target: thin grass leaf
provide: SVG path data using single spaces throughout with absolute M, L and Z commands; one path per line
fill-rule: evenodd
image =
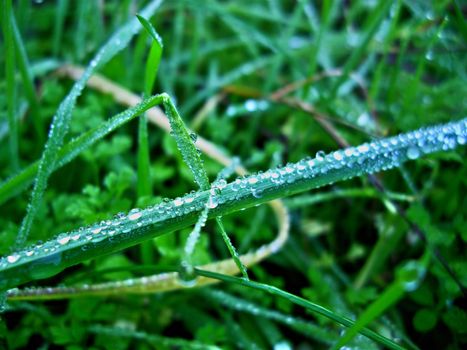
M 348 189 L 339 189 L 331 192 L 323 193 L 319 193 L 311 195 L 306 195 L 284 200 L 290 210 L 291 209 L 298 208 L 336 199 L 341 198 L 380 198 L 381 194 L 376 190 L 372 188 L 350 188 Z M 409 202 L 414 200 L 413 196 L 409 196 L 404 194 L 394 193 L 387 193 L 389 198 L 400 201 L 407 201 Z
M 152 39 L 151 47 L 148 59 L 147 58 L 145 73 L 145 85 L 144 92 L 147 97 L 151 95 L 159 67 L 161 59 L 163 48 L 162 38 L 158 34 L 155 29 L 149 21 L 142 16 L 136 15 L 141 24 L 146 30 Z
M 162 95 L 155 95 L 143 101 L 137 105 L 114 116 L 107 121 L 74 139 L 62 147 L 58 153 L 55 165 L 53 171 L 68 163 L 86 149 L 107 135 L 152 107 L 162 104 Z M 36 161 L 22 171 L 17 175 L 5 181 L 0 187 L 0 205 L 18 193 L 31 184 L 38 170 L 39 165 L 39 161 Z
M 365 34 L 361 42 L 358 46 L 356 50 L 353 51 L 351 56 L 346 62 L 343 69 L 343 75 L 340 76 L 333 85 L 330 92 L 330 97 L 331 99 L 336 96 L 341 85 L 345 82 L 348 77 L 349 73 L 352 71 L 359 61 L 364 55 L 367 48 L 371 40 L 376 33 L 381 23 L 386 16 L 389 9 L 392 5 L 392 1 L 380 0 L 376 8 L 371 17 Z
M 9 129 L 10 164 L 13 171 L 17 171 L 19 168 L 18 126 L 16 114 L 16 95 L 15 72 L 15 65 L 14 38 L 12 18 L 12 4 L 11 0 L 2 0 L 2 25 L 4 41 L 5 55 L 5 69 L 7 88 L 6 96 L 7 100 L 7 113 Z
M 25 91 L 29 104 L 29 110 L 31 114 L 34 127 L 40 143 L 42 143 L 45 139 L 45 134 L 40 121 L 40 107 L 39 102 L 34 85 L 34 79 L 24 45 L 13 14 L 14 13 L 10 13 L 13 30 L 13 38 L 14 40 L 16 57 L 20 73 L 23 83 Z
M 138 139 L 138 197 L 150 196 L 152 192 L 152 188 L 150 168 L 149 143 L 148 140 L 147 119 L 145 115 L 142 115 L 139 120 Z M 144 91 L 143 95 L 145 98 L 151 96 L 162 53 L 162 40 L 153 27 L 150 22 L 143 17 L 136 15 L 141 24 L 146 30 L 152 39 L 152 41 L 149 56 L 147 59 L 146 64 L 144 84 Z M 144 244 L 142 249 L 146 252 L 143 255 L 143 260 L 146 264 L 150 263 L 150 254 L 148 254 L 149 246 L 144 247 Z
M 188 271 L 192 271 L 192 266 L 190 263 L 190 257 L 194 250 L 196 243 L 199 238 L 201 228 L 207 219 L 208 211 L 217 208 L 216 191 L 221 191 L 220 179 L 211 186 L 205 169 L 199 153 L 194 144 L 196 138 L 196 134 L 189 134 L 188 130 L 185 125 L 171 99 L 167 98 L 164 102 L 165 109 L 170 121 L 172 130 L 171 134 L 173 135 L 184 160 L 190 169 L 199 187 L 202 191 L 206 191 L 210 188 L 210 194 L 205 205 L 205 209 L 202 212 L 200 218 L 195 226 L 195 228 L 187 239 L 187 245 L 185 248 L 185 256 L 182 268 Z M 226 233 L 222 225 L 220 216 L 215 220 L 218 224 L 225 243 L 235 262 L 244 276 L 248 278 L 245 266 L 241 262 L 236 251 Z
M 285 299 L 297 305 L 301 306 L 315 314 L 323 316 L 346 327 L 352 327 L 355 323 L 350 319 L 305 299 L 296 296 L 273 286 L 236 277 L 224 275 L 213 272 L 196 269 L 195 273 L 200 276 L 216 279 L 225 282 L 240 285 L 265 292 Z M 361 328 L 358 332 L 380 344 L 392 349 L 402 350 L 403 348 L 392 340 L 385 337 L 366 328 Z
M 424 275 L 425 269 L 421 263 L 417 262 L 409 262 L 399 271 L 396 281 L 386 288 L 383 293 L 379 296 L 377 300 L 370 304 L 362 314 L 358 318 L 356 322 L 350 327 L 333 347 L 334 350 L 340 349 L 353 339 L 358 333 L 378 317 L 387 309 L 397 302 L 403 296 L 406 291 L 414 291 L 417 287 Z
M 16 240 L 16 247 L 22 247 L 27 239 L 39 206 L 46 188 L 48 179 L 54 168 L 58 152 L 63 143 L 64 138 L 68 130 L 72 115 L 72 111 L 78 97 L 84 88 L 87 81 L 95 71 L 106 63 L 119 52 L 126 47 L 133 36 L 139 31 L 140 27 L 139 23 L 136 19 L 132 19 L 125 25 L 120 28 L 98 52 L 92 60 L 82 76 L 73 86 L 69 93 L 60 105 L 52 121 L 49 133 L 49 137 L 47 141 L 39 164 L 38 171 L 30 201 L 27 208 L 27 212 L 21 224 Z M 141 12 L 146 16 L 150 16 L 161 5 L 161 0 L 154 0 Z
M 226 185 L 215 197 L 216 207 L 210 209 L 208 218 L 215 218 L 279 198 L 355 177 L 397 167 L 403 163 L 434 152 L 451 150 L 467 142 L 467 118 L 459 121 L 421 129 L 407 133 L 336 151 L 324 156 L 319 153 L 316 159 L 306 158 L 298 162 L 236 180 Z M 0 260 L 0 290 L 15 287 L 28 281 L 53 276 L 65 268 L 89 259 L 115 252 L 159 235 L 186 227 L 195 223 L 211 194 L 209 190 L 186 195 L 184 197 L 142 210 L 136 209 L 131 211 L 125 216 L 118 216 L 112 220 L 99 223 L 70 232 L 64 233 L 42 245 L 15 252 Z M 170 99 L 165 93 L 158 96 L 166 103 Z
M 61 48 L 62 37 L 63 35 L 63 30 L 69 1 L 65 0 L 58 0 L 55 17 L 55 24 L 53 40 L 53 53 L 56 58 Z
M 110 327 L 99 325 L 94 325 L 89 327 L 89 329 L 92 333 L 118 337 L 127 337 L 146 341 L 147 343 L 157 347 L 161 347 L 200 350 L 220 350 L 220 348 L 216 346 L 203 343 L 197 341 L 171 337 L 167 337 L 156 335 L 121 327 Z
M 216 221 L 217 225 L 220 230 L 223 239 L 229 251 L 229 252 L 236 264 L 244 279 L 249 279 L 246 266 L 243 264 L 236 249 L 232 243 L 230 239 L 230 238 L 225 230 L 221 217 L 216 217 Z
M 241 298 L 216 289 L 207 289 L 202 292 L 203 296 L 233 310 L 247 313 L 252 315 L 266 318 L 285 325 L 294 330 L 308 337 L 319 341 L 325 344 L 330 344 L 337 338 L 337 334 L 326 330 L 319 326 L 303 319 L 259 306 L 256 304 Z
M 171 125 L 171 134 L 174 138 L 181 153 L 185 163 L 189 168 L 194 177 L 195 181 L 201 190 L 206 190 L 210 188 L 209 178 L 204 168 L 203 162 L 198 151 L 194 145 L 194 142 L 196 138 L 196 134 L 190 134 L 171 99 L 167 94 L 164 102 L 164 106 Z

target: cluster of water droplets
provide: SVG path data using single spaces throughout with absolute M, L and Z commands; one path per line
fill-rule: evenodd
M 201 211 L 205 205 L 196 198 L 201 194 L 193 192 L 182 198 L 178 197 L 173 200 L 165 199 L 159 204 L 145 209 L 134 208 L 127 213 L 118 213 L 112 218 L 86 227 L 82 227 L 70 232 L 60 234 L 53 239 L 46 242 L 37 244 L 21 251 L 15 252 L 5 257 L 0 258 L 0 269 L 6 268 L 11 265 L 23 263 L 71 248 L 80 246 L 83 251 L 88 249 L 90 243 L 94 244 L 104 240 L 118 240 L 119 236 L 136 232 L 139 228 L 143 228 L 161 221 L 169 220 L 184 215 L 193 211 Z M 56 263 L 60 262 L 59 258 Z
M 467 118 L 463 120 L 433 127 L 420 129 L 412 132 L 340 150 L 327 154 L 321 151 L 317 153 L 315 158 L 306 158 L 296 163 L 292 163 L 280 168 L 273 169 L 237 179 L 228 184 L 225 179 L 217 179 L 208 191 L 193 192 L 173 200 L 166 199 L 161 204 L 143 209 L 133 209 L 127 214 L 119 213 L 111 219 L 67 233 L 63 233 L 51 240 L 9 255 L 0 259 L 0 269 L 59 252 L 70 247 L 80 246 L 84 251 L 89 247 L 88 243 L 96 243 L 106 239 L 114 239 L 123 234 L 137 234 L 138 229 L 160 222 L 180 217 L 194 212 L 201 213 L 205 210 L 213 210 L 225 203 L 253 197 L 258 199 L 270 192 L 281 190 L 283 195 L 287 195 L 288 188 L 307 181 L 311 188 L 335 181 L 392 168 L 407 160 L 411 160 L 432 152 L 452 150 L 459 145 L 465 145 L 467 140 Z

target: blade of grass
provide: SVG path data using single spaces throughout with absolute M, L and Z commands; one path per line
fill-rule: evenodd
M 263 307 L 239 297 L 234 296 L 220 290 L 208 289 L 202 290 L 202 295 L 224 306 L 237 311 L 248 313 L 252 315 L 263 317 L 285 325 L 296 331 L 313 339 L 315 339 L 325 344 L 331 344 L 336 337 L 335 333 L 326 330 L 306 320 Z
M 338 314 L 317 304 L 282 290 L 273 286 L 236 277 L 219 274 L 214 272 L 196 269 L 195 273 L 200 276 L 216 279 L 228 283 L 241 285 L 250 288 L 268 293 L 279 297 L 289 301 L 297 305 L 301 306 L 315 314 L 321 315 L 346 327 L 352 327 L 355 323 L 350 319 L 344 316 Z M 392 349 L 402 350 L 404 348 L 391 340 L 369 329 L 361 327 L 358 332 L 380 344 Z
M 222 349 L 216 346 L 198 342 L 199 341 L 180 339 L 182 338 L 167 337 L 156 335 L 121 327 L 108 327 L 100 325 L 93 325 L 89 327 L 89 331 L 96 334 L 100 334 L 117 337 L 125 337 L 143 340 L 157 348 L 161 347 L 164 348 L 170 348 L 210 350 L 218 350 Z
M 57 112 L 53 118 L 49 133 L 49 137 L 46 143 L 43 154 L 40 161 L 36 178 L 30 201 L 27 208 L 27 212 L 22 222 L 16 239 L 15 246 L 20 248 L 26 242 L 34 219 L 47 185 L 48 179 L 53 170 L 58 152 L 63 143 L 64 138 L 68 130 L 72 115 L 72 111 L 78 97 L 84 88 L 87 81 L 95 71 L 103 65 L 124 48 L 125 48 L 131 39 L 140 29 L 137 19 L 133 19 L 125 25 L 121 27 L 97 53 L 86 69 L 83 75 L 73 86 L 70 92 L 59 106 Z M 141 12 L 146 16 L 150 16 L 160 5 L 162 1 L 154 0 Z
M 33 125 L 38 136 L 38 141 L 41 145 L 45 139 L 45 135 L 40 120 L 40 106 L 34 86 L 34 78 L 30 66 L 26 51 L 19 30 L 12 12 L 11 15 L 11 23 L 13 27 L 15 50 L 16 56 L 26 95 L 30 106 L 29 110 L 32 116 Z
M 459 121 L 421 129 L 397 136 L 376 141 L 334 152 L 325 156 L 318 155 L 316 159 L 304 159 L 298 162 L 233 181 L 225 186 L 215 197 L 218 206 L 209 210 L 209 218 L 226 215 L 233 212 L 297 193 L 366 174 L 391 169 L 407 161 L 416 159 L 423 155 L 443 150 L 450 150 L 459 145 L 465 145 L 467 138 L 467 118 Z M 8 289 L 30 280 L 52 276 L 67 267 L 92 258 L 120 250 L 139 243 L 147 239 L 191 225 L 196 222 L 210 195 L 210 191 L 199 191 L 179 199 L 142 210 L 131 211 L 126 217 L 117 217 L 112 222 L 118 222 L 120 232 L 106 222 L 81 228 L 77 231 L 65 233 L 39 246 L 14 253 L 0 260 L 0 289 Z M 170 98 L 165 93 L 158 96 L 166 105 Z M 270 250 L 276 252 L 274 245 Z
M 369 44 L 371 40 L 380 26 L 381 23 L 384 19 L 392 3 L 391 1 L 380 0 L 376 8 L 372 15 L 369 19 L 368 27 L 366 28 L 366 32 L 363 38 L 359 44 L 356 50 L 354 50 L 344 66 L 343 71 L 343 75 L 339 77 L 333 85 L 330 92 L 330 99 L 333 99 L 337 94 L 340 87 L 348 78 L 349 73 L 353 70 L 360 60 L 364 55 Z
M 66 15 L 68 7 L 69 1 L 65 0 L 58 0 L 58 3 L 56 7 L 55 22 L 54 32 L 53 39 L 53 54 L 56 58 L 60 51 L 63 33 L 63 29 Z
M 53 170 L 55 170 L 71 161 L 83 151 L 113 131 L 154 106 L 162 103 L 162 96 L 156 95 L 147 99 L 133 107 L 111 118 L 104 123 L 81 135 L 62 147 L 57 154 L 57 158 Z M 4 182 L 0 188 L 0 203 L 4 202 L 31 184 L 39 168 L 39 161 L 36 161 L 22 171 L 17 175 Z
M 152 192 L 149 149 L 147 123 L 147 119 L 145 113 L 139 117 L 138 142 L 138 197 L 146 196 L 150 196 Z M 163 47 L 161 39 L 150 22 L 143 17 L 136 15 L 141 24 L 146 30 L 152 39 L 150 51 L 146 64 L 143 97 L 146 98 L 151 95 L 159 66 Z M 145 261 L 146 265 L 151 261 Z
M 421 260 L 425 260 L 425 264 L 413 261 L 409 262 L 398 271 L 396 280 L 389 286 L 383 292 L 374 302 L 370 304 L 357 320 L 344 334 L 334 346 L 334 350 L 340 349 L 355 337 L 365 327 L 382 314 L 387 309 L 401 299 L 406 291 L 411 291 L 415 290 L 425 273 L 426 262 L 428 255 L 425 255 Z
M 194 142 L 197 137 L 195 134 L 190 134 L 171 99 L 170 98 L 163 102 L 170 121 L 173 135 L 184 160 L 190 169 L 200 189 L 204 191 L 211 189 L 211 193 L 207 201 L 206 208 L 201 215 L 207 216 L 207 210 L 217 208 L 217 203 L 213 202 L 215 197 L 212 192 L 220 189 L 216 182 L 211 188 L 208 176 L 199 153 L 195 146 Z M 220 217 L 216 217 L 216 221 L 219 227 L 225 243 L 235 262 L 245 278 L 248 278 L 245 266 L 241 262 L 235 249 L 227 235 L 222 225 Z M 200 226 L 197 230 L 193 230 L 187 241 L 194 247 L 199 236 Z M 193 253 L 193 249 L 187 249 L 185 259 L 185 266 L 181 266 L 186 269 L 191 270 L 192 266 L 189 264 L 190 260 L 189 256 Z M 201 220 L 201 225 L 203 224 L 203 220 Z
M 16 95 L 15 72 L 15 59 L 12 14 L 12 4 L 11 0 L 2 0 L 2 26 L 5 45 L 5 70 L 7 86 L 6 92 L 7 104 L 7 112 L 9 128 L 9 141 L 10 161 L 11 169 L 16 172 L 19 168 L 18 128 L 18 124 L 16 114 Z

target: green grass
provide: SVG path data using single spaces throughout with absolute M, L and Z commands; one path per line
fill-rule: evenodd
M 136 9 L 132 1 L 82 2 L 73 12 L 65 1 L 37 3 L 2 1 L 1 62 L 5 68 L 0 83 L 0 211 L 0 310 L 0 339 L 10 348 L 62 347 L 69 349 L 94 348 L 228 349 L 355 348 L 463 348 L 465 344 L 467 266 L 464 261 L 466 189 L 465 145 L 467 137 L 465 9 L 459 2 L 359 1 L 300 2 L 293 6 L 288 1 L 142 1 Z M 65 65 L 56 75 L 57 62 L 81 64 L 84 71 Z M 93 77 L 98 72 L 112 81 Z

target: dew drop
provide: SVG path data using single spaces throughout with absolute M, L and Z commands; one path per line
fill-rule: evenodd
M 316 159 L 320 161 L 323 161 L 325 156 L 326 155 L 324 151 L 321 150 L 317 152 L 316 155 Z
M 177 207 L 182 206 L 184 202 L 181 198 L 179 198 L 179 197 L 174 200 L 174 205 Z
M 251 185 L 252 185 L 256 184 L 259 180 L 255 177 L 251 177 L 248 179 L 248 183 Z
M 197 282 L 197 279 L 193 266 L 189 265 L 186 261 L 182 262 L 178 273 L 178 282 L 183 286 L 187 288 L 190 288 L 195 286 Z
M 208 201 L 207 204 L 206 204 L 209 209 L 213 209 L 217 207 L 218 205 L 218 201 L 216 197 L 210 196 Z
M 142 216 L 142 212 L 138 209 L 133 209 L 129 212 L 128 216 L 128 219 L 133 221 L 138 219 Z
M 71 237 L 69 236 L 65 236 L 63 237 L 62 237 L 58 239 L 57 238 L 57 242 L 61 245 L 64 245 L 68 243 L 70 241 Z
M 193 143 L 195 143 L 197 141 L 198 135 L 196 133 L 192 132 L 190 133 L 190 137 Z
M 216 182 L 216 187 L 217 187 L 222 190 L 223 189 L 227 186 L 227 183 L 225 179 L 221 179 Z
M 412 146 L 407 149 L 407 157 L 412 160 L 418 158 L 420 156 L 420 152 L 418 148 Z
M 335 160 L 340 161 L 343 159 L 343 156 L 341 152 L 337 151 L 335 152 L 334 152 L 333 156 Z
M 7 257 L 7 261 L 10 263 L 14 263 L 18 261 L 20 259 L 20 255 L 18 254 L 15 254 L 11 255 Z

